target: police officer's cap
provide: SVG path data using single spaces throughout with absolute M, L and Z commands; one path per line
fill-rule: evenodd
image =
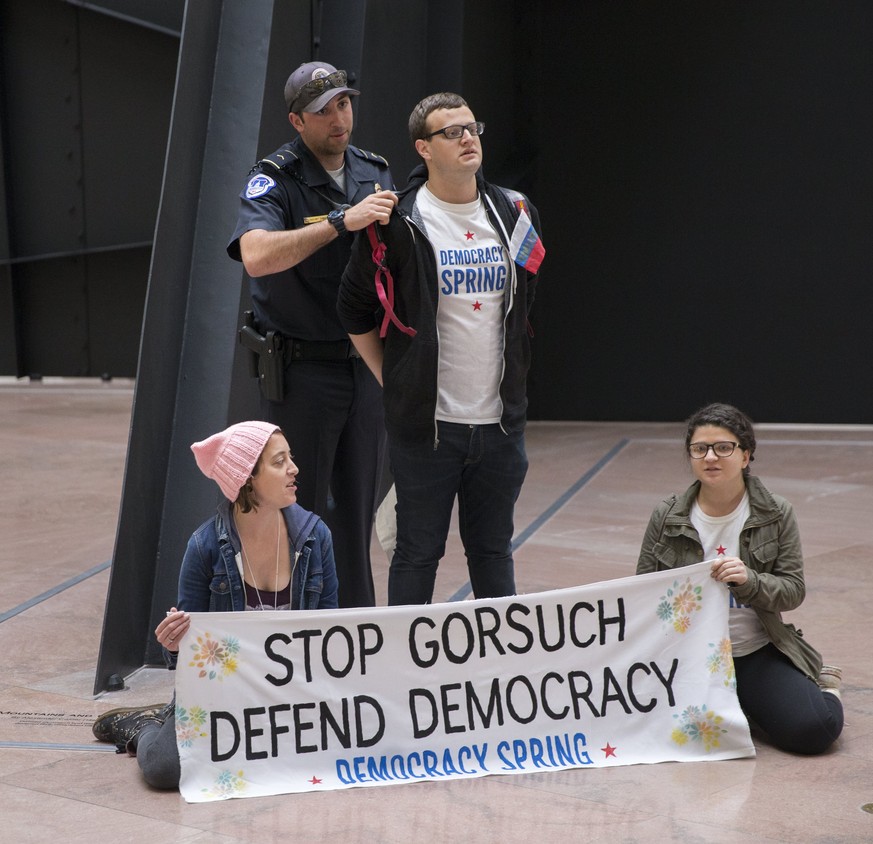
M 347 86 L 347 71 L 337 69 L 329 64 L 321 62 L 310 62 L 303 64 L 295 70 L 287 80 L 284 91 L 285 99 L 289 112 L 318 112 L 332 99 L 340 94 L 359 95 L 359 91 Z

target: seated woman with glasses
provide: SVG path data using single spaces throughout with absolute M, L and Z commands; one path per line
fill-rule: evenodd
M 822 658 L 792 625 L 784 623 L 780 613 L 797 608 L 806 596 L 799 528 L 791 504 L 768 491 L 758 478 L 750 475 L 748 466 L 754 458 L 756 442 L 751 419 L 728 404 L 711 404 L 696 412 L 688 421 L 685 443 L 695 481 L 683 494 L 671 496 L 655 508 L 644 537 L 637 567 L 638 575 L 712 560 L 710 576 L 728 586 L 729 626 L 738 698 L 745 715 L 780 749 L 801 754 L 823 753 L 841 735 L 844 713 L 840 697 L 841 669 L 822 665 Z

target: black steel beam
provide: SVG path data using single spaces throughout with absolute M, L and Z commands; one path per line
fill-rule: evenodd
M 246 3 L 189 0 L 183 25 L 176 90 L 149 281 L 123 493 L 94 691 L 102 690 L 145 663 L 158 663 L 160 651 L 151 633 L 160 614 L 175 602 L 178 567 L 189 534 L 215 506 L 215 488 L 195 469 L 188 445 L 226 425 L 240 292 L 240 268 L 225 257 L 224 244 L 237 215 L 235 186 L 255 158 L 260 126 L 261 100 L 249 92 L 261 90 L 269 51 L 274 3 L 270 0 L 250 0 Z

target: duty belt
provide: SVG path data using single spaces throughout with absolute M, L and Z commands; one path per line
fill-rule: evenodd
M 290 338 L 285 339 L 287 360 L 292 361 L 319 361 L 342 360 L 353 358 L 360 358 L 359 354 L 350 340 L 324 341 L 315 341 Z

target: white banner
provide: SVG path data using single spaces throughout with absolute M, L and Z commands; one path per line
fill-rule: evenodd
M 434 780 L 670 761 L 702 761 L 754 756 L 748 725 L 737 701 L 728 630 L 728 589 L 709 577 L 709 562 L 685 568 L 526 596 L 414 607 L 286 612 L 193 613 L 191 628 L 182 643 L 176 678 L 176 728 L 182 768 L 181 793 L 188 802 Z

